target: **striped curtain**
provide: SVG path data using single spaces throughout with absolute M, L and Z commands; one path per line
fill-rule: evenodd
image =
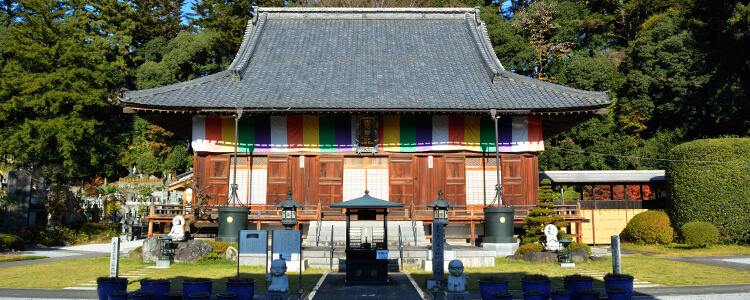
M 379 117 L 379 151 L 390 152 L 426 152 L 451 151 L 495 152 L 497 146 L 500 152 L 538 152 L 544 149 L 540 117 L 530 116 L 500 118 L 498 126 L 498 142 L 496 146 L 494 123 L 490 116 L 440 115 L 416 115 L 410 116 L 387 115 Z M 239 122 L 238 139 L 238 151 L 245 153 L 286 152 L 312 152 L 331 153 L 356 151 L 356 134 L 358 117 L 347 115 L 321 116 L 304 115 L 282 116 L 259 115 L 242 117 Z M 193 116 L 192 144 L 194 151 L 225 152 L 233 152 L 235 143 L 234 130 L 234 117 L 204 116 Z

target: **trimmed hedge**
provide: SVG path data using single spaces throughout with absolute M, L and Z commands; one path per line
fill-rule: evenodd
M 540 244 L 533 243 L 531 244 L 525 244 L 519 247 L 514 254 L 517 255 L 523 255 L 530 252 L 540 252 L 544 251 L 543 246 Z
M 750 138 L 725 138 L 697 140 L 679 145 L 670 151 L 670 161 L 666 174 L 666 184 L 669 195 L 668 200 L 669 213 L 675 228 L 680 228 L 687 223 L 699 221 L 711 223 L 719 230 L 719 242 L 750 242 L 750 183 Z
M 710 223 L 704 222 L 691 222 L 686 224 L 681 227 L 681 232 L 686 244 L 696 247 L 705 247 L 714 244 L 718 241 L 719 235 L 718 229 L 714 225 Z
M 666 244 L 671 243 L 674 235 L 674 231 L 670 224 L 670 220 L 666 213 L 659 211 L 645 211 L 636 215 L 628 222 L 624 231 L 627 239 L 638 244 L 658 244 L 656 243 Z
M 19 237 L 15 235 L 9 234 L 4 234 L 0 233 L 0 250 L 9 249 L 14 249 L 21 250 L 25 248 L 25 244 L 24 240 Z

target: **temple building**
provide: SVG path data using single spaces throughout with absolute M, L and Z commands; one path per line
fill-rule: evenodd
M 373 197 L 422 209 L 437 198 L 440 190 L 444 199 L 465 210 L 490 204 L 535 205 L 538 192 L 537 155 L 544 150 L 543 139 L 570 128 L 598 114 L 603 114 L 611 103 L 607 93 L 578 90 L 525 77 L 506 70 L 496 56 L 477 8 L 257 8 L 246 30 L 242 44 L 231 65 L 225 71 L 181 83 L 139 91 L 125 91 L 121 97 L 125 110 L 190 140 L 195 160 L 193 176 L 213 195 L 210 204 L 225 204 L 230 194 L 229 186 L 236 176 L 239 200 L 252 208 L 282 202 L 290 189 L 296 201 L 306 206 L 329 205 L 362 196 L 365 189 Z M 483 221 L 480 213 L 463 220 L 472 226 Z M 497 173 L 502 177 L 502 197 L 496 198 Z M 232 157 L 237 146 L 236 174 Z M 496 156 L 500 157 L 500 173 Z

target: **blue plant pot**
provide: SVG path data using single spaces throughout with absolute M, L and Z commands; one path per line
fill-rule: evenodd
M 133 293 L 132 296 L 133 300 L 152 300 L 153 298 L 153 294 L 151 293 L 141 293 L 135 292 L 137 293 Z
M 241 300 L 252 300 L 254 296 L 254 281 L 250 282 L 232 282 L 228 281 L 226 284 L 226 288 L 227 292 L 235 293 L 236 299 Z
M 231 292 L 228 292 L 224 293 L 218 293 L 216 296 L 217 299 L 236 299 L 238 298 L 237 295 Z
M 198 293 L 194 293 L 189 296 L 189 299 L 194 300 L 210 300 L 211 298 L 211 297 L 210 293 L 205 293 L 202 292 Z
M 176 292 L 169 292 L 162 295 L 163 296 L 165 300 L 183 300 L 183 293 L 179 291 L 174 291 Z
M 589 289 L 593 289 L 593 278 L 589 278 L 589 280 L 585 280 L 569 281 L 564 280 L 564 288 L 570 292 L 570 300 L 577 300 L 581 299 L 579 292 L 580 290 Z
M 478 280 L 480 295 L 483 300 L 487 300 L 498 299 L 493 296 L 494 292 L 495 293 L 506 291 L 508 291 L 508 286 L 509 282 L 508 280 L 502 281 L 486 281 Z
M 496 299 L 494 300 L 501 299 L 513 299 L 513 294 L 511 293 L 509 293 L 505 295 L 492 295 L 492 298 L 489 299 Z
M 598 300 L 599 298 L 599 292 L 595 292 L 597 293 L 581 293 L 580 295 L 580 299 L 583 300 Z
M 115 291 L 123 291 L 127 290 L 127 284 L 128 282 L 126 278 L 125 280 L 118 282 L 103 282 L 97 283 L 97 292 L 99 300 L 108 300 L 109 294 Z
M 630 300 L 631 298 L 630 296 L 629 298 L 627 291 L 615 291 L 607 290 L 607 295 L 609 300 Z
M 545 295 L 536 293 L 534 294 L 528 294 L 524 293 L 523 295 L 523 299 L 526 300 L 543 300 Z
M 171 281 L 141 281 L 140 284 L 141 288 L 139 289 L 142 291 L 151 291 L 153 295 L 152 296 L 152 300 L 166 300 L 164 294 L 169 292 L 170 290 Z
M 552 292 L 551 295 L 551 300 L 571 300 L 571 293 L 569 292 Z
M 605 288 L 606 290 L 610 290 L 614 287 L 620 287 L 627 292 L 627 299 L 631 299 L 633 291 L 633 282 L 634 278 L 631 276 L 627 278 L 604 278 Z
M 522 291 L 525 293 L 530 290 L 534 290 L 541 291 L 543 300 L 549 299 L 551 292 L 551 280 L 539 281 L 531 281 L 521 280 L 522 287 Z
M 128 294 L 126 293 L 113 293 L 115 292 L 108 294 L 108 300 L 127 300 L 128 298 Z
M 206 293 L 211 294 L 213 281 L 188 282 L 182 282 L 183 288 L 183 300 L 189 300 L 192 294 L 202 293 Z

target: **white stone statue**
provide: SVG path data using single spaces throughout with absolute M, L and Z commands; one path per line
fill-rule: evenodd
M 168 235 L 174 241 L 184 241 L 185 239 L 184 229 L 183 227 L 185 223 L 185 219 L 182 216 L 178 215 L 173 218 L 172 225 L 170 232 Z
M 266 273 L 266 281 L 270 281 L 270 285 L 268 287 L 268 292 L 288 292 L 289 288 L 288 277 L 285 273 L 287 269 L 285 260 L 277 259 L 271 263 L 270 273 Z
M 562 250 L 562 249 L 557 237 L 558 231 L 557 227 L 553 224 L 549 224 L 544 228 L 544 232 L 546 236 L 545 249 L 549 251 L 558 251 Z
M 465 292 L 466 288 L 468 274 L 463 274 L 464 268 L 462 261 L 455 259 L 450 261 L 448 265 L 448 269 L 450 274 L 447 281 L 447 286 L 446 288 L 448 292 L 452 292 L 459 293 Z

